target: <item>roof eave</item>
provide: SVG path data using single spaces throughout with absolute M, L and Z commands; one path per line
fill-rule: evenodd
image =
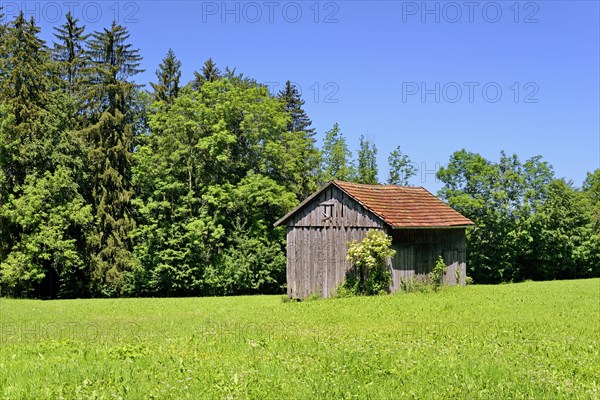
M 474 224 L 464 224 L 462 225 L 443 225 L 421 226 L 391 226 L 393 230 L 412 229 L 453 229 L 466 228 L 471 227 L 476 225 Z

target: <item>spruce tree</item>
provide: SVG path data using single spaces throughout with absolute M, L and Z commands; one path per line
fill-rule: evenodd
M 303 108 L 305 102 L 301 97 L 297 88 L 288 80 L 285 85 L 284 89 L 279 92 L 278 96 L 290 118 L 288 125 L 288 131 L 297 132 L 301 131 L 305 132 L 308 137 L 312 137 L 316 134 L 314 128 L 311 128 L 312 122 L 306 113 Z
M 128 79 L 143 71 L 139 68 L 141 58 L 139 52 L 128 43 L 130 35 L 125 28 L 113 22 L 111 28 L 93 34 L 89 42 L 90 66 L 85 69 L 88 88 L 89 126 L 83 130 L 90 146 L 91 178 L 90 196 L 97 222 L 96 232 L 91 239 L 93 255 L 93 277 L 96 293 L 104 295 L 114 295 L 120 293 L 123 273 L 131 268 L 131 244 L 129 238 L 129 233 L 133 227 L 130 202 L 132 194 L 131 173 L 132 154 L 136 143 L 136 115 L 134 105 L 137 85 Z
M 1 69 L 4 73 L 0 79 L 0 218 L 0 284 L 16 296 L 34 295 L 40 297 L 54 297 L 72 289 L 66 289 L 68 276 L 84 285 L 86 265 L 83 256 L 85 226 L 88 222 L 86 208 L 73 177 L 73 168 L 82 164 L 77 155 L 80 150 L 70 131 L 65 129 L 67 117 L 65 110 L 68 100 L 64 93 L 57 91 L 48 50 L 38 36 L 40 30 L 33 19 L 27 22 L 21 12 L 7 28 L 1 46 Z
M 212 59 L 210 58 L 206 60 L 202 68 L 201 72 L 194 71 L 194 75 L 195 77 L 192 83 L 192 88 L 199 91 L 205 82 L 214 82 L 222 77 L 221 72 Z
M 290 81 L 287 81 L 283 90 L 278 93 L 278 97 L 284 109 L 288 116 L 287 131 L 292 134 L 292 138 L 297 144 L 295 147 L 298 153 L 294 159 L 300 163 L 299 166 L 300 175 L 297 180 L 298 188 L 295 192 L 299 200 L 302 200 L 310 195 L 317 187 L 317 181 L 320 158 L 320 153 L 316 147 L 314 138 L 315 132 L 314 128 L 311 128 L 312 122 L 302 107 L 306 103 L 302 99 L 298 90 Z
M 181 72 L 181 62 L 176 57 L 172 49 L 169 49 L 167 54 L 160 65 L 156 73 L 158 79 L 158 83 L 150 83 L 154 91 L 154 101 L 162 101 L 166 103 L 172 103 L 179 93 Z
M 358 175 L 357 177 L 358 183 L 371 184 L 377 184 L 378 182 L 377 175 L 378 171 L 376 159 L 377 151 L 376 145 L 362 135 L 360 136 L 360 146 L 358 154 L 358 166 L 357 171 Z
M 18 186 L 24 183 L 27 173 L 36 169 L 44 169 L 44 165 L 47 160 L 45 156 L 41 154 L 43 142 L 42 137 L 46 132 L 42 129 L 40 117 L 47 108 L 48 100 L 50 91 L 48 53 L 44 43 L 38 36 L 40 31 L 33 20 L 27 22 L 21 12 L 7 28 L 0 46 L 0 53 L 4 55 L 0 60 L 0 70 L 3 74 L 0 78 L 0 102 L 4 105 L 6 112 L 12 116 L 12 122 L 3 129 L 1 156 L 7 182 L 11 187 Z
M 38 32 L 29 25 L 21 12 L 11 23 L 2 27 L 2 40 L 0 44 L 0 205 L 0 257 L 3 262 L 19 239 L 22 231 L 10 216 L 5 214 L 6 205 L 14 198 L 19 197 L 26 178 L 40 158 L 36 156 L 39 142 L 35 140 L 42 132 L 39 125 L 39 116 L 45 105 L 45 92 L 46 80 L 44 44 L 37 36 Z M 1 275 L 5 275 L 3 266 Z
M 0 45 L 3 41 L 3 37 L 6 31 L 6 26 L 4 22 L 4 18 L 5 16 L 2 11 L 3 11 L 3 7 L 1 5 L 0 8 Z M 2 56 L 0 53 L 0 57 Z
M 67 93 L 73 94 L 75 88 L 81 88 L 82 69 L 86 66 L 88 58 L 85 48 L 85 41 L 88 39 L 89 35 L 84 34 L 85 30 L 85 26 L 78 26 L 79 19 L 73 17 L 71 13 L 66 14 L 66 20 L 65 24 L 59 27 L 55 28 L 55 36 L 58 41 L 54 43 L 53 54 L 53 58 L 58 64 L 58 71 L 59 77 L 63 80 Z

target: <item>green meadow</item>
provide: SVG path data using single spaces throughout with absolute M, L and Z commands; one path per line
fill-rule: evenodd
M 120 299 L 44 301 L 0 299 L 0 399 L 451 399 L 599 399 L 600 391 L 600 279 L 445 288 L 437 293 L 399 293 L 393 295 L 284 303 L 281 296 L 205 298 Z

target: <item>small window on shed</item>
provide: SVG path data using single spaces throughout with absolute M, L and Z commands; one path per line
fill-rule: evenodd
M 333 216 L 333 209 L 334 205 L 333 202 L 323 202 L 325 203 L 321 203 L 323 221 L 331 221 Z
M 324 205 L 323 208 L 323 213 L 324 219 L 331 219 L 333 214 L 333 205 Z

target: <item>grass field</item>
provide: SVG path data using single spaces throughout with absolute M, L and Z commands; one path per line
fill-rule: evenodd
M 600 399 L 600 280 L 587 280 L 448 288 L 436 294 L 411 293 L 387 296 L 283 303 L 280 296 L 214 298 L 41 301 L 0 299 L 0 399 L 63 399 L 205 399 L 264 399 L 442 399 Z

